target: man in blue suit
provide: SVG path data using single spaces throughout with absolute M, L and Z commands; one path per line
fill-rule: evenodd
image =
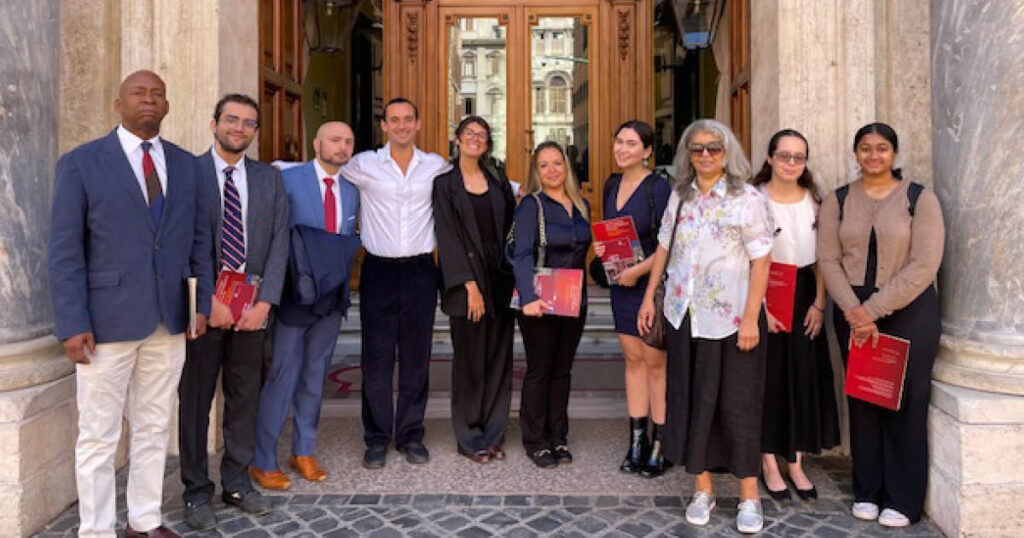
M 155 73 L 141 70 L 126 77 L 114 104 L 122 123 L 108 135 L 73 149 L 58 160 L 54 189 L 49 248 L 49 276 L 56 335 L 63 343 L 68 357 L 76 363 L 78 422 L 79 433 L 75 451 L 80 522 L 79 536 L 115 536 L 116 515 L 114 458 L 126 405 L 129 428 L 128 522 L 125 535 L 158 537 L 178 536 L 162 525 L 161 505 L 170 416 L 185 356 L 185 334 L 188 318 L 185 283 L 188 276 L 198 277 L 197 324 L 191 339 L 204 333 L 213 287 L 209 222 L 198 215 L 197 167 L 193 155 L 159 137 L 160 123 L 168 111 L 165 84 Z
M 327 475 L 317 463 L 314 457 L 323 386 L 333 354 L 347 304 L 345 300 L 332 301 L 326 312 L 296 305 L 287 285 L 281 301 L 280 315 L 273 329 L 273 361 L 260 397 L 254 458 L 250 469 L 251 477 L 265 489 L 280 490 L 289 488 L 292 481 L 279 470 L 277 455 L 278 439 L 290 408 L 293 412 L 293 431 L 291 467 L 308 481 L 323 481 Z M 290 203 L 290 224 L 293 228 L 303 226 L 345 236 L 355 236 L 359 203 L 359 192 L 338 172 L 353 154 L 354 138 L 351 128 L 343 122 L 329 122 L 320 126 L 313 144 L 316 157 L 313 161 L 285 170 L 282 175 Z M 341 296 L 347 291 L 349 264 L 340 279 L 341 285 L 333 291 Z M 295 281 L 294 263 L 288 278 Z M 291 255 L 294 261 L 296 244 L 293 240 Z

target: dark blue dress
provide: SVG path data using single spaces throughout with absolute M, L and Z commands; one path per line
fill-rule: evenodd
M 636 189 L 620 210 L 616 210 L 616 201 L 621 183 L 621 174 L 613 174 L 605 184 L 604 195 L 604 220 L 628 216 L 632 217 L 646 257 L 652 256 L 657 246 L 656 235 L 652 229 L 656 225 L 651 216 L 660 222 L 672 190 L 669 184 L 664 178 L 650 173 Z M 634 286 L 627 287 L 611 284 L 610 294 L 614 323 L 616 333 L 640 337 L 636 325 L 637 315 L 649 280 L 645 274 Z

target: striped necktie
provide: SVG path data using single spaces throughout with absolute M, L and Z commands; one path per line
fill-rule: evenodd
M 236 169 L 232 166 L 228 166 L 224 170 L 225 178 L 223 194 L 222 236 L 221 241 L 221 260 L 223 265 L 236 272 L 246 259 L 241 204 L 239 194 L 231 175 Z
M 143 151 L 142 165 L 150 214 L 154 225 L 158 227 L 161 217 L 164 204 L 164 197 L 161 184 L 159 178 L 154 162 L 150 153 L 152 147 L 152 143 L 148 141 L 144 141 L 140 144 Z

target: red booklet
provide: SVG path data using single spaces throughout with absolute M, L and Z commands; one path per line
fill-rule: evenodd
M 856 345 L 851 337 L 849 348 L 845 392 L 849 396 L 893 410 L 900 410 L 910 346 L 909 340 L 880 333 L 877 346 L 872 348 L 870 340 L 860 346 Z
M 546 313 L 556 315 L 574 317 L 579 317 L 582 298 L 583 271 L 578 269 L 546 268 L 536 269 L 534 280 L 534 289 L 537 297 L 548 303 L 551 307 Z M 518 292 L 514 291 L 510 307 L 517 309 L 521 308 Z
M 797 266 L 795 265 L 772 262 L 770 266 L 766 297 L 766 306 L 769 313 L 785 326 L 784 332 L 791 332 L 794 308 Z
M 260 277 L 256 275 L 252 275 L 224 270 L 218 276 L 215 295 L 218 301 L 228 306 L 232 314 L 233 322 L 237 323 L 245 311 L 255 303 L 257 297 Z
M 605 252 L 602 258 L 602 263 L 609 282 L 613 282 L 616 277 L 624 270 L 635 265 L 644 259 L 643 251 L 632 216 L 626 216 L 592 223 L 594 242 L 604 245 Z

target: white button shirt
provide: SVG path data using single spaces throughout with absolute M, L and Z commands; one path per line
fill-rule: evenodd
M 317 177 L 322 202 L 326 198 L 326 184 L 323 180 L 327 177 L 331 177 L 333 181 L 331 190 L 334 195 L 336 210 L 336 229 L 339 234 L 342 230 L 343 216 L 343 207 L 341 197 L 340 187 L 338 183 L 338 177 L 340 173 L 332 175 L 327 173 L 320 164 L 318 160 L 314 159 L 314 167 Z M 326 213 L 325 220 L 322 224 L 326 228 Z
M 450 164 L 437 154 L 423 152 L 416 148 L 405 175 L 391 156 L 390 143 L 376 151 L 366 151 L 356 155 L 341 169 L 341 174 L 361 191 L 361 239 L 367 251 L 376 256 L 397 258 L 414 256 L 432 252 L 435 247 L 432 195 L 434 177 L 450 169 Z
M 247 256 L 249 251 L 248 220 L 248 194 L 247 177 L 244 157 L 240 158 L 236 164 L 232 165 L 227 164 L 219 155 L 214 148 L 211 148 L 211 152 L 218 182 L 221 207 L 221 219 L 223 218 L 224 196 L 224 187 L 226 180 L 226 175 L 223 170 L 228 166 L 233 166 L 235 169 L 232 174 L 232 179 L 238 193 L 241 207 L 241 218 L 243 225 L 243 239 L 245 243 L 245 251 Z M 245 262 L 238 269 L 239 272 L 245 272 Z
M 149 203 L 142 162 L 144 153 L 141 147 L 143 140 L 126 129 L 123 125 L 119 125 L 116 132 L 120 143 L 139 184 L 144 200 Z M 160 136 L 157 136 L 147 141 L 152 144 L 150 155 L 154 163 L 164 197 L 168 197 L 166 161 L 163 151 Z

